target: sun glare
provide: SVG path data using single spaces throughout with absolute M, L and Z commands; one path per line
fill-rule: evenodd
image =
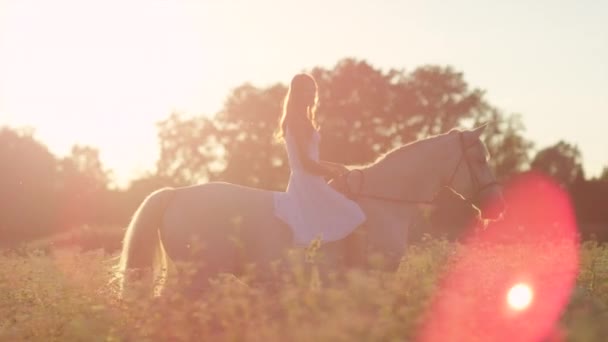
M 100 1 L 59 0 L 55 1 L 25 0 L 1 2 L 3 13 L 0 17 L 0 122 L 4 124 L 7 116 L 10 124 L 34 126 L 38 137 L 60 154 L 68 152 L 74 142 L 92 145 L 107 153 L 108 166 L 124 174 L 131 170 L 122 169 L 143 151 L 154 150 L 156 132 L 153 122 L 166 117 L 174 110 L 197 112 L 201 106 L 204 82 L 209 81 L 205 66 L 209 61 L 205 52 L 206 42 L 200 21 L 184 1 L 133 0 L 129 1 L 108 0 Z M 146 156 L 145 160 L 155 160 L 150 156 Z
M 533 297 L 533 292 L 530 286 L 523 283 L 519 283 L 509 289 L 506 300 L 510 308 L 517 311 L 525 310 L 531 304 Z

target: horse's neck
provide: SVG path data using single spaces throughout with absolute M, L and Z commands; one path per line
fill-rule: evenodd
M 367 191 L 382 192 L 382 196 L 414 201 L 430 201 L 440 186 L 450 162 L 451 145 L 446 141 L 448 137 L 437 137 L 442 140 L 421 142 L 416 146 L 412 146 L 392 152 L 389 156 L 368 168 L 370 182 L 366 185 L 370 187 Z

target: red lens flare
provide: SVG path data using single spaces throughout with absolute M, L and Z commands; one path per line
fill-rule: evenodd
M 442 279 L 418 336 L 418 341 L 537 341 L 556 334 L 556 323 L 568 302 L 578 271 L 578 237 L 574 212 L 567 192 L 550 179 L 537 173 L 526 173 L 509 182 L 504 189 L 507 208 L 503 219 L 493 223 L 469 237 L 449 262 L 446 273 Z

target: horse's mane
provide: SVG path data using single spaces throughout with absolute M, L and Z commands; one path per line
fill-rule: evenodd
M 363 169 L 371 167 L 395 155 L 400 154 L 413 149 L 418 148 L 432 141 L 434 141 L 438 138 L 444 137 L 454 132 L 458 133 L 462 131 L 455 128 L 446 133 L 442 133 L 409 142 L 399 146 L 397 146 L 379 155 L 375 160 L 371 162 L 366 164 L 356 165 L 351 165 L 350 168 L 359 168 Z

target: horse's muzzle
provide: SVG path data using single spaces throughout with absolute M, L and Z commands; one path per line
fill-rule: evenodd
M 484 191 L 479 198 L 479 201 L 475 204 L 480 210 L 482 218 L 488 220 L 496 220 L 500 218 L 503 214 L 506 207 L 502 193 L 501 189 L 497 187 L 493 189 Z

